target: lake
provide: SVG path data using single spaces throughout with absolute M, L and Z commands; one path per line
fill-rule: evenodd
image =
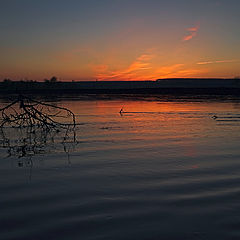
M 24 155 L 17 150 L 9 154 L 10 150 L 1 139 L 0 158 L 0 239 L 9 240 L 51 239 L 62 240 L 121 240 L 191 239 L 240 239 L 240 99 L 235 97 L 189 97 L 125 95 L 119 96 L 109 95 L 91 96 L 69 96 L 47 99 L 49 103 L 68 108 L 75 113 L 78 124 L 75 129 L 76 141 L 62 141 L 63 135 L 54 135 L 39 146 L 37 151 Z M 23 136 L 17 129 L 7 129 L 6 138 L 14 144 Z M 0 103 L 1 107 L 5 106 L 10 100 L 2 99 Z

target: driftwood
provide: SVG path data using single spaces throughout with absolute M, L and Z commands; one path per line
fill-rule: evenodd
M 55 128 L 59 127 L 63 128 L 67 128 L 71 126 L 75 127 L 76 123 L 74 113 L 70 110 L 66 108 L 56 106 L 52 104 L 45 103 L 38 101 L 32 99 L 28 97 L 20 95 L 17 100 L 14 101 L 10 104 L 1 109 L 0 110 L 0 117 L 1 115 L 0 123 L 0 127 L 8 126 L 21 128 L 24 127 L 29 127 L 38 126 L 44 128 Z M 56 120 L 56 118 L 66 118 L 71 119 L 71 123 L 63 123 Z
M 74 113 L 69 109 L 34 100 L 28 97 L 20 95 L 15 101 L 0 109 L 0 147 L 6 149 L 9 157 L 14 156 L 19 158 L 26 157 L 31 157 L 34 155 L 43 154 L 51 151 L 56 145 L 56 143 L 60 143 L 65 153 L 69 154 L 69 149 L 71 149 L 77 144 L 76 135 L 76 122 Z

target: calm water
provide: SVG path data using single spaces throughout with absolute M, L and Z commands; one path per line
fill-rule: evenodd
M 45 150 L 25 157 L 13 156 L 8 157 L 7 148 L 0 148 L 0 239 L 8 240 L 49 239 L 64 240 L 137 239 L 141 240 L 170 239 L 240 239 L 240 101 L 231 99 L 194 100 L 155 97 L 143 98 L 135 96 L 120 98 L 103 97 L 105 98 L 63 98 L 53 104 L 70 108 L 77 116 L 77 121 L 82 124 L 76 127 L 77 143 L 68 142 L 64 145 L 61 141 L 61 136 L 54 136 L 55 140 L 46 143 Z M 19 137 L 17 131 L 10 134 L 12 142 Z M 119 110 L 123 107 L 124 114 L 120 115 Z M 217 120 L 211 119 L 214 115 L 218 116 Z M 2 100 L 1 107 L 7 101 Z

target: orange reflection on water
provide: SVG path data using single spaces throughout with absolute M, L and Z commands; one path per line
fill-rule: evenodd
M 117 148 L 127 159 L 131 156 L 138 155 L 140 151 L 145 156 L 156 160 L 165 161 L 164 157 L 173 156 L 175 166 L 179 169 L 196 169 L 200 167 L 204 167 L 199 156 L 211 155 L 215 148 L 222 149 L 218 147 L 235 138 L 239 138 L 240 125 L 221 125 L 211 117 L 214 115 L 233 113 L 237 114 L 240 108 L 237 102 L 233 103 L 229 102 L 204 100 L 199 101 L 181 100 L 168 97 L 153 96 L 145 98 L 137 95 L 126 95 L 120 98 L 120 96 L 98 96 L 98 98 L 89 100 L 64 101 L 60 104 L 71 109 L 77 116 L 77 122 L 86 124 L 79 126 L 79 136 L 83 141 L 90 142 L 88 147 L 94 149 L 96 144 L 100 144 L 102 149 L 107 152 Z M 118 112 L 123 108 L 122 115 Z
M 174 100 L 170 99 L 169 101 L 162 99 L 159 97 L 144 98 L 137 96 L 131 96 L 131 99 L 126 99 L 130 97 L 125 95 L 125 98 L 119 99 L 119 97 L 113 96 L 106 96 L 102 99 L 67 101 L 62 102 L 61 105 L 70 108 L 76 115 L 80 115 L 78 121 L 82 121 L 84 115 L 84 121 L 98 121 L 107 124 L 111 121 L 119 125 L 124 123 L 133 126 L 135 131 L 142 132 L 154 131 L 160 134 L 165 133 L 169 137 L 174 136 L 174 137 L 183 135 L 188 138 L 192 133 L 201 135 L 207 130 L 212 131 L 215 126 L 216 128 L 216 122 L 210 117 L 215 114 L 225 112 L 238 111 L 239 105 L 236 103 L 209 101 L 184 101 Z M 122 115 L 118 112 L 123 109 Z

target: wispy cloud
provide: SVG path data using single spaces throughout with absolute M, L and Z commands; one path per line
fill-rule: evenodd
M 97 65 L 94 69 L 96 73 L 96 78 L 100 80 L 153 80 L 161 78 L 184 77 L 191 77 L 200 75 L 207 70 L 192 68 L 180 63 L 176 64 L 161 66 L 155 66 L 149 61 L 153 59 L 153 55 L 145 55 L 141 55 L 126 68 L 119 70 L 115 71 L 111 71 L 111 66 L 105 65 Z
M 198 76 L 206 72 L 206 70 L 204 69 L 198 69 L 187 66 L 183 64 L 176 64 L 172 65 L 159 68 L 157 72 L 159 77 L 160 78 L 164 78 L 187 77 L 191 77 Z
M 213 64 L 224 63 L 232 63 L 240 61 L 235 59 L 234 59 L 232 60 L 222 60 L 208 61 L 199 62 L 196 64 L 201 65 Z
M 113 71 L 111 70 L 109 65 L 98 65 L 93 67 L 95 72 L 96 72 L 96 77 L 100 80 L 129 80 L 133 79 L 136 80 L 140 80 L 145 77 L 147 71 L 152 69 L 151 62 L 151 60 L 155 57 L 154 54 L 145 53 L 136 58 L 130 65 L 123 69 Z
M 187 34 L 184 36 L 182 40 L 184 41 L 188 41 L 195 37 L 196 36 L 199 29 L 199 25 L 195 26 L 191 28 L 185 29 L 187 30 Z
M 168 77 L 166 76 L 174 74 L 180 71 L 184 66 L 184 64 L 172 64 L 174 65 L 165 66 L 158 68 L 156 72 L 161 76 Z

